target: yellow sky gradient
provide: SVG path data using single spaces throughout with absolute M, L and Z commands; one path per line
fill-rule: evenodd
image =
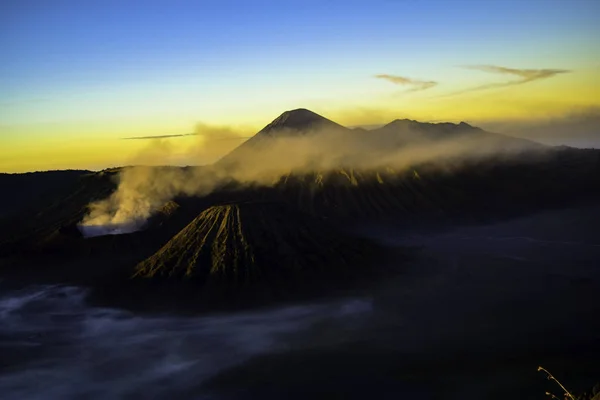
M 223 125 L 235 125 L 234 130 L 242 136 L 252 135 L 286 109 L 280 108 L 281 104 L 274 103 L 259 110 L 251 105 L 245 110 L 239 107 L 230 113 L 224 108 L 221 113 L 195 117 L 192 112 L 180 115 L 162 115 L 154 113 L 145 118 L 92 121 L 71 121 L 0 126 L 0 172 L 17 172 L 54 169 L 95 169 L 139 163 L 154 164 L 199 164 L 207 162 L 214 154 L 201 160 L 184 159 L 196 145 L 201 151 L 202 141 L 196 137 L 164 139 L 158 147 L 156 140 L 122 140 L 123 137 L 191 133 L 198 122 Z M 296 103 L 290 102 L 282 104 L 288 108 L 308 108 L 344 125 L 379 124 L 398 118 L 409 118 L 425 121 L 467 121 L 473 123 L 481 123 L 487 120 L 533 120 L 564 115 L 589 108 L 600 107 L 600 67 L 580 70 L 522 84 L 458 94 L 453 96 L 439 95 L 439 91 L 403 92 L 404 88 L 390 84 L 387 92 L 373 92 L 351 99 L 316 98 Z M 490 75 L 489 82 L 511 81 L 510 77 Z M 231 140 L 218 149 L 224 152 L 240 143 Z M 264 99 L 261 105 L 270 103 Z

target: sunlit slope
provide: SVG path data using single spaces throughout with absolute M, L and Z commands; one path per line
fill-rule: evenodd
M 214 206 L 204 211 L 156 253 L 138 265 L 135 277 L 192 280 L 206 285 L 267 283 L 293 280 L 331 274 L 342 276 L 377 254 L 377 247 L 368 241 L 347 236 L 339 232 L 318 218 L 297 212 L 277 203 L 245 203 Z

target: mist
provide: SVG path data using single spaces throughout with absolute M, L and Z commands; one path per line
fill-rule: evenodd
M 512 121 L 508 120 L 498 121 L 488 121 L 482 123 L 486 128 L 496 132 L 500 132 L 515 136 L 533 140 L 550 145 L 564 145 L 582 148 L 600 148 L 600 108 L 596 107 L 576 110 L 564 115 L 523 121 Z
M 82 233 L 102 234 L 102 227 L 128 227 L 124 231 L 142 227 L 145 220 L 171 199 L 180 196 L 204 196 L 218 190 L 227 184 L 234 183 L 239 187 L 262 186 L 273 186 L 286 176 L 313 173 L 324 175 L 334 172 L 391 170 L 396 173 L 418 165 L 446 160 L 451 160 L 453 164 L 499 154 L 510 155 L 535 146 L 532 142 L 489 133 L 470 127 L 464 132 L 433 139 L 420 132 L 414 132 L 408 127 L 392 134 L 380 130 L 368 131 L 354 131 L 346 129 L 316 129 L 305 131 L 278 130 L 275 134 L 264 132 L 260 133 L 214 163 L 208 165 L 183 168 L 138 166 L 124 168 L 118 175 L 118 189 L 108 198 L 89 204 L 89 212 L 82 222 Z M 185 157 L 190 160 L 190 164 L 200 164 L 208 160 L 215 160 L 236 146 L 243 134 L 234 128 L 209 126 L 199 123 L 197 130 L 202 132 L 195 144 L 186 150 Z M 149 146 L 146 154 L 140 154 L 138 161 L 151 157 L 154 163 L 168 164 L 173 158 L 172 147 L 155 143 Z

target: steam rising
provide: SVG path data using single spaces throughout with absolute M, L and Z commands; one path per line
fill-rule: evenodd
M 261 132 L 215 164 L 199 167 L 154 167 L 140 166 L 124 168 L 120 174 L 118 189 L 106 199 L 90 204 L 90 211 L 82 223 L 84 227 L 97 226 L 131 226 L 140 227 L 147 218 L 168 201 L 178 196 L 204 196 L 232 182 L 242 186 L 272 186 L 288 174 L 326 173 L 341 170 L 375 170 L 392 168 L 396 171 L 423 163 L 448 159 L 455 160 L 482 157 L 500 152 L 514 152 L 529 146 L 530 142 L 489 133 L 464 124 L 464 128 L 445 137 L 433 139 L 420 131 L 412 131 L 408 122 L 396 121 L 407 126 L 394 130 L 354 131 L 346 129 L 315 129 L 304 131 L 280 129 L 275 132 Z M 224 127 L 215 128 L 200 124 L 197 129 L 200 140 L 188 153 L 189 157 L 200 161 L 223 154 L 236 145 L 241 135 L 236 129 Z M 168 145 L 160 159 L 170 160 Z M 156 147 L 152 147 L 152 156 L 157 158 Z

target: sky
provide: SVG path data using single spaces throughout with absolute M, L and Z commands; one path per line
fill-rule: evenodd
M 54 0 L 3 0 L 0 9 L 0 173 L 73 168 L 99 169 L 136 162 L 147 154 L 148 140 L 122 140 L 126 137 L 202 133 L 198 127 L 217 127 L 217 131 L 235 132 L 224 137 L 233 147 L 286 110 L 305 107 L 345 125 L 383 124 L 399 117 L 428 121 L 465 121 L 515 132 L 559 144 L 600 147 L 600 132 L 592 131 L 600 121 L 600 0 L 398 0 L 262 1 Z M 179 150 L 198 144 L 195 136 L 162 139 L 160 145 Z M 542 137 L 554 125 L 566 131 Z M 567 122 L 576 120 L 580 131 L 575 135 Z M 192 163 L 209 161 L 201 159 L 178 161 Z

